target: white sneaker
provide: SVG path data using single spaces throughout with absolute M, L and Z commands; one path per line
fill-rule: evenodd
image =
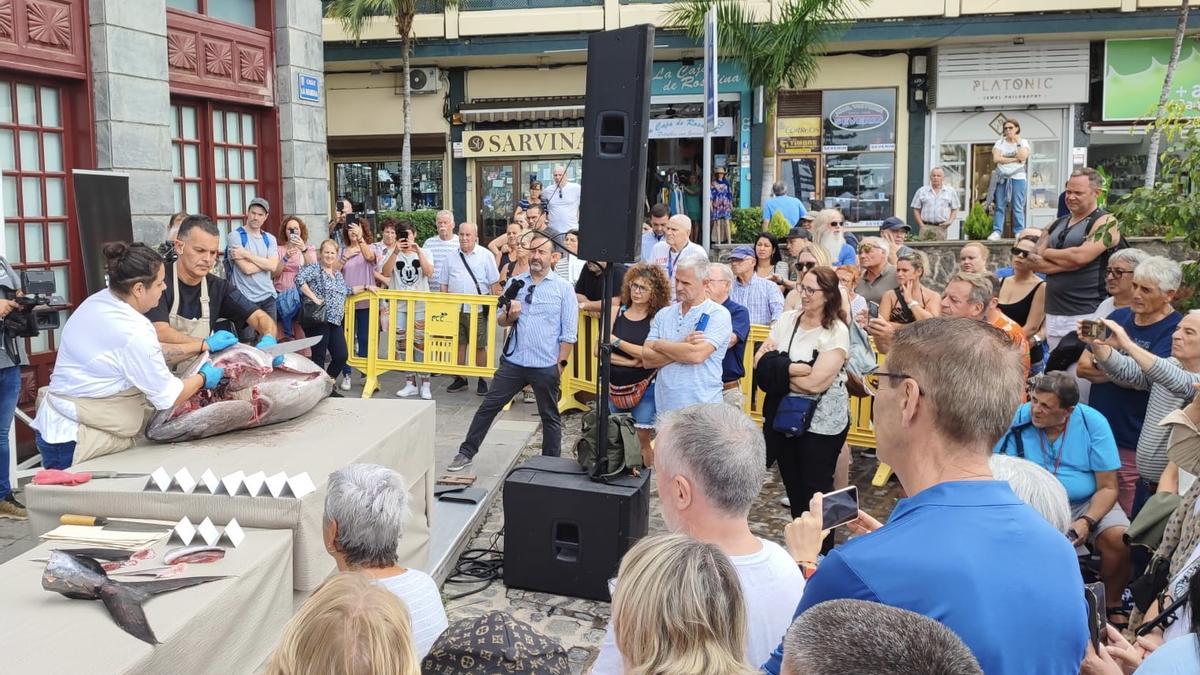
M 790 508 L 790 500 L 789 498 L 785 496 L 779 501 L 782 506 Z
M 1001 239 L 1000 233 L 993 231 L 987 238 L 988 241 L 996 241 Z
M 418 393 L 418 389 L 412 381 L 407 381 L 405 387 L 396 394 L 399 397 L 407 398 L 417 394 Z
M 351 381 L 352 375 L 347 374 L 342 376 L 340 387 L 341 391 L 349 391 L 351 388 Z
M 421 399 L 426 400 L 432 400 L 431 385 L 429 381 L 423 381 L 420 387 L 420 395 Z

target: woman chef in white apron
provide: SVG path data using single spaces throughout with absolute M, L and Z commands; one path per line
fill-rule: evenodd
M 223 370 L 205 362 L 198 374 L 182 379 L 175 377 L 166 365 L 154 327 L 142 314 L 157 305 L 164 288 L 164 262 L 158 253 L 144 244 L 106 243 L 102 250 L 107 260 L 108 288 L 92 294 L 75 310 L 62 329 L 58 354 L 46 395 L 40 400 L 33 428 L 44 468 L 62 469 L 97 456 L 129 449 L 143 429 L 153 409 L 165 410 L 190 398 L 202 388 L 215 388 L 223 376 Z

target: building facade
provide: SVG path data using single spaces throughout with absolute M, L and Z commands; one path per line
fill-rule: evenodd
M 0 173 L 4 227 L 3 254 L 17 269 L 40 268 L 54 270 L 59 294 L 73 307 L 86 297 L 72 175 L 75 170 L 105 170 L 128 174 L 134 238 L 156 246 L 163 241 L 170 214 L 180 211 L 210 214 L 225 233 L 242 222 L 247 201 L 259 195 L 271 202 L 274 222 L 282 213 L 294 213 L 322 227 L 329 211 L 320 3 L 310 0 L 0 0 Z M 57 347 L 55 330 L 28 341 L 32 365 L 25 374 L 20 405 L 29 410 L 37 386 L 47 382 Z
M 805 87 L 780 92 L 774 126 L 767 134 L 760 96 L 736 61 L 721 62 L 718 136 L 713 143 L 713 165 L 726 167 L 739 206 L 760 204 L 764 143 L 772 141 L 776 179 L 815 206 L 837 206 L 856 224 L 869 226 L 892 214 L 911 220 L 909 201 L 933 166 L 942 166 L 967 203 L 983 201 L 993 166 L 990 153 L 1004 119 L 1017 119 L 1032 146 L 1028 222 L 1037 226 L 1052 219 L 1063 182 L 1073 167 L 1089 161 L 1110 163 L 1131 175 L 1144 151 L 1143 112 L 1103 107 L 1107 92 L 1118 87 L 1120 101 L 1140 102 L 1159 88 L 1130 76 L 1174 34 L 1176 0 L 874 0 L 821 59 L 819 72 Z M 674 203 L 701 166 L 699 44 L 666 24 L 667 3 L 632 0 L 465 0 L 452 10 L 417 15 L 413 66 L 421 72 L 420 92 L 413 95 L 414 156 L 425 163 L 414 167 L 413 203 L 452 209 L 458 220 L 479 221 L 485 237 L 497 234 L 533 179 L 546 183 L 554 164 L 563 164 L 574 179 L 582 179 L 579 163 L 588 33 L 644 23 L 656 24 L 647 200 Z M 361 44 L 350 41 L 335 21 L 325 19 L 326 76 L 330 92 L 330 195 L 345 194 L 366 212 L 397 204 L 402 83 L 392 21 L 383 17 L 366 27 Z M 1190 60 L 1200 49 L 1189 41 L 1181 68 L 1181 101 L 1195 103 Z M 779 9 L 773 1 L 749 0 L 745 4 L 766 21 Z

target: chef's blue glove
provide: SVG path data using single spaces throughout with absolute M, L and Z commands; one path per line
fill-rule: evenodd
M 230 347 L 238 343 L 237 337 L 230 332 L 223 330 L 219 330 L 210 335 L 205 341 L 208 351 L 213 353 L 221 351 Z
M 224 369 L 219 367 L 214 366 L 211 362 L 206 362 L 199 368 L 199 373 L 203 375 L 205 379 L 204 387 L 208 389 L 213 389 L 218 386 L 224 375 Z
M 275 336 L 269 335 L 264 335 L 256 346 L 259 349 L 265 349 L 278 344 Z M 273 367 L 277 368 L 283 364 L 284 359 L 284 355 L 276 355 L 272 362 Z

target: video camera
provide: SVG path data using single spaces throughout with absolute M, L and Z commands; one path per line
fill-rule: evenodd
M 4 317 L 4 329 L 10 336 L 26 338 L 37 336 L 40 331 L 60 328 L 59 310 L 67 305 L 63 299 L 54 295 L 57 289 L 53 271 L 46 269 L 39 270 L 26 270 L 21 273 L 23 295 L 7 298 L 18 304 L 18 308 L 13 310 Z
M 163 259 L 165 264 L 169 266 L 175 263 L 179 256 L 175 246 L 175 242 L 173 241 L 166 241 L 159 245 L 156 250 Z

